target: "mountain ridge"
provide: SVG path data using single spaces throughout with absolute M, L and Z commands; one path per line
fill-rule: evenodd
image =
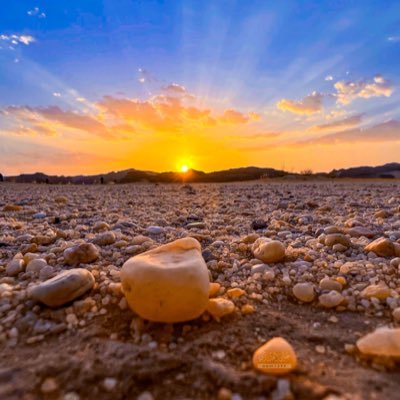
M 14 176 L 6 176 L 3 178 L 6 182 L 27 183 L 61 183 L 83 184 L 106 183 L 122 183 L 145 182 L 161 183 L 178 182 L 227 182 L 253 180 L 264 178 L 300 178 L 304 177 L 315 178 L 400 178 L 400 163 L 393 162 L 377 166 L 364 166 L 336 169 L 326 173 L 313 173 L 309 170 L 302 173 L 294 173 L 272 168 L 267 168 L 250 166 L 210 172 L 205 172 L 192 169 L 185 174 L 177 172 L 161 172 L 145 171 L 132 168 L 100 174 L 88 175 L 83 174 L 70 176 L 58 175 L 50 175 L 40 172 L 29 174 L 22 174 Z

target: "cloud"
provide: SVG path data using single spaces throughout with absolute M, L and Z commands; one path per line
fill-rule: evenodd
M 12 45 L 17 45 L 22 43 L 23 44 L 27 46 L 34 42 L 35 42 L 35 38 L 33 36 L 29 35 L 17 35 L 15 34 L 11 35 L 7 35 L 4 34 L 0 35 L 0 41 L 8 42 Z
M 32 10 L 28 10 L 27 13 L 29 16 L 41 18 L 46 18 L 46 14 L 45 13 L 40 11 L 39 7 L 34 7 Z
M 325 77 L 325 81 L 332 81 L 333 80 L 333 76 L 331 75 L 329 75 Z
M 391 120 L 386 122 L 363 129 L 357 128 L 329 134 L 316 138 L 293 143 L 294 146 L 298 146 L 322 144 L 328 145 L 346 143 L 353 143 L 357 142 L 361 143 L 378 142 L 387 142 L 400 141 L 400 121 L 395 120 Z
M 323 107 L 322 101 L 323 99 L 323 95 L 317 92 L 313 92 L 313 93 L 307 96 L 303 99 L 299 101 L 284 99 L 280 100 L 277 104 L 278 109 L 289 112 L 304 115 L 308 115 L 316 113 L 321 111 Z
M 389 36 L 388 38 L 387 36 L 387 41 L 391 42 L 396 43 L 400 42 L 400 36 Z
M 89 134 L 101 137 L 107 139 L 111 139 L 117 136 L 111 129 L 96 119 L 92 116 L 81 114 L 76 112 L 63 110 L 57 106 L 41 107 L 16 107 L 12 106 L 6 108 L 5 113 L 8 117 L 13 117 L 16 121 L 18 125 L 8 130 L 20 135 L 25 134 L 33 135 L 35 133 L 39 135 L 44 133 L 48 134 L 49 130 L 43 130 L 43 125 L 51 126 L 52 131 L 56 133 L 59 129 L 68 128 L 83 131 Z
M 351 128 L 360 124 L 363 116 L 362 114 L 358 114 L 353 116 L 352 116 L 339 120 L 324 124 L 318 125 L 313 126 L 308 129 L 311 131 L 318 132 L 323 131 L 327 131 L 337 129 L 344 130 L 342 129 L 347 129 Z
M 380 96 L 390 97 L 394 90 L 392 85 L 380 75 L 376 75 L 372 82 L 362 81 L 353 82 L 351 81 L 340 81 L 336 82 L 334 86 L 337 92 L 335 95 L 337 103 L 345 105 L 349 104 L 357 98 L 362 98 L 367 99 L 373 97 L 382 97 Z
M 161 93 L 144 100 L 124 97 L 105 96 L 97 102 L 91 103 L 81 97 L 75 97 L 78 110 L 64 109 L 59 106 L 51 105 L 46 107 L 12 106 L 4 108 L 0 112 L 7 120 L 8 132 L 18 135 L 34 136 L 53 135 L 62 135 L 73 132 L 80 134 L 84 133 L 104 139 L 126 139 L 131 135 L 143 133 L 187 133 L 227 125 L 234 127 L 252 123 L 260 118 L 259 114 L 252 112 L 245 113 L 235 109 L 229 109 L 222 111 L 214 110 L 210 108 L 197 106 L 184 87 L 176 84 L 172 84 L 161 89 Z M 52 96 L 59 97 L 60 92 L 54 92 Z

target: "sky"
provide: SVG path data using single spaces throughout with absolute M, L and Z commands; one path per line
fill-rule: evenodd
M 208 171 L 252 165 L 296 171 L 311 169 L 315 172 L 360 165 L 379 165 L 389 162 L 400 162 L 400 2 L 396 0 L 275 1 L 267 0 L 80 0 L 0 0 L 3 10 L 0 14 L 0 172 L 7 175 L 40 171 L 53 174 L 91 174 L 131 168 L 158 171 L 178 170 L 183 166 Z

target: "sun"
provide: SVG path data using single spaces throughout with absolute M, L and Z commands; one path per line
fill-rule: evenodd
M 189 169 L 188 165 L 183 165 L 180 167 L 180 170 L 182 173 L 186 173 L 190 170 Z

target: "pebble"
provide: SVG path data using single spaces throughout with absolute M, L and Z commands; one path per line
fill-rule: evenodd
M 351 242 L 349 238 L 343 234 L 337 233 L 333 234 L 328 234 L 325 238 L 324 244 L 329 247 L 331 247 L 337 244 L 340 244 L 346 248 L 351 246 Z
M 114 232 L 110 231 L 109 232 L 105 232 L 100 234 L 94 239 L 94 243 L 101 246 L 110 245 L 116 242 L 116 236 Z
M 278 375 L 284 375 L 294 370 L 297 366 L 297 359 L 296 354 L 292 346 L 282 337 L 274 337 L 260 347 L 254 352 L 252 360 L 253 366 L 256 370 L 267 374 Z
M 52 393 L 58 390 L 59 386 L 56 379 L 51 377 L 47 377 L 42 383 L 40 388 L 42 393 L 46 394 L 51 393 Z
M 209 297 L 215 297 L 218 293 L 221 287 L 221 285 L 220 284 L 215 282 L 211 282 L 209 286 Z
M 164 234 L 165 230 L 165 229 L 159 226 L 149 226 L 146 230 L 147 234 L 156 236 L 159 235 Z
M 32 272 L 36 274 L 39 274 L 42 269 L 48 265 L 46 261 L 46 260 L 39 258 L 35 258 L 28 262 L 26 269 L 26 272 Z
M 322 290 L 326 290 L 330 291 L 335 290 L 333 291 L 341 292 L 342 290 L 342 284 L 335 280 L 328 278 L 330 277 L 325 277 L 319 282 L 319 286 Z
M 379 256 L 383 257 L 400 256 L 400 245 L 392 243 L 389 239 L 381 237 L 368 244 L 365 248 L 366 253 L 367 252 L 372 252 Z
M 65 263 L 69 265 L 77 265 L 81 263 L 86 264 L 91 263 L 95 261 L 99 258 L 99 250 L 94 244 L 90 243 L 81 243 L 68 248 L 63 252 Z
M 190 320 L 198 317 L 205 311 L 209 296 L 209 276 L 207 267 L 201 255 L 201 245 L 196 239 L 187 237 L 158 247 L 131 258 L 124 263 L 121 272 L 121 280 L 124 294 L 131 309 L 143 318 L 151 321 L 172 323 Z
M 391 296 L 391 290 L 386 284 L 382 283 L 368 286 L 361 292 L 361 296 L 367 298 L 372 298 L 372 297 L 376 298 L 380 300 L 384 300 L 389 297 Z
M 115 390 L 116 387 L 118 382 L 117 379 L 109 377 L 103 380 L 103 386 L 106 391 L 110 392 L 114 390 Z
M 279 241 L 266 238 L 259 238 L 253 243 L 252 249 L 254 256 L 265 263 L 275 263 L 281 261 L 285 258 L 285 246 Z
M 215 298 L 213 299 L 209 299 L 208 303 L 206 308 L 210 315 L 211 314 L 217 320 L 224 316 L 228 315 L 234 312 L 235 308 L 235 306 L 233 302 L 227 299 L 221 298 Z
M 15 276 L 24 271 L 25 265 L 24 260 L 22 259 L 12 259 L 7 265 L 6 270 L 6 274 L 9 276 Z
M 30 294 L 31 298 L 44 304 L 51 307 L 57 307 L 66 304 L 79 297 L 92 288 L 95 281 L 93 275 L 88 270 L 84 269 L 76 268 L 77 269 L 65 270 L 54 277 L 30 288 Z
M 330 293 L 320 295 L 319 297 L 319 301 L 320 305 L 326 308 L 331 308 L 339 306 L 342 302 L 343 302 L 344 298 L 340 293 L 334 290 L 333 290 L 329 292 Z
M 233 298 L 237 298 L 242 296 L 246 294 L 246 293 L 243 289 L 237 288 L 231 288 L 233 289 L 228 289 L 226 294 L 227 294 L 228 297 Z
M 359 339 L 356 343 L 358 349 L 362 354 L 370 356 L 400 357 L 400 328 L 381 327 Z
M 299 300 L 303 302 L 311 302 L 313 301 L 315 297 L 314 286 L 312 283 L 304 282 L 306 283 L 297 283 L 293 288 L 293 293 L 295 297 Z

